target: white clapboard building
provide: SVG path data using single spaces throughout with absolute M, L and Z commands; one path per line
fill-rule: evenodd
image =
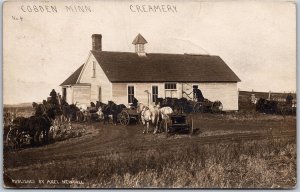
M 87 60 L 72 74 L 61 84 L 63 97 L 70 103 L 83 103 L 88 105 L 92 102 L 99 101 L 107 103 L 110 100 L 118 104 L 127 104 L 132 102 L 133 97 L 137 98 L 140 103 L 153 103 L 159 97 L 166 98 L 164 97 L 180 98 L 184 97 L 188 98 L 187 94 L 192 92 L 193 86 L 197 86 L 202 92 L 204 97 L 212 101 L 219 100 L 223 103 L 223 110 L 238 110 L 238 93 L 237 84 L 240 80 L 237 76 L 219 56 L 205 55 L 179 54 L 149 53 L 145 52 L 144 46 L 147 42 L 143 36 L 139 34 L 132 43 L 135 47 L 135 52 L 120 52 L 102 51 L 102 35 L 95 33 L 92 37 L 92 49 L 89 53 Z M 190 97 L 194 94 L 189 94 Z

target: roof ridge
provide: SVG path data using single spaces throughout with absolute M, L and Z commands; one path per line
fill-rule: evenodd
M 216 55 L 201 54 L 197 54 L 181 53 L 163 53 L 151 52 L 147 52 L 146 55 L 156 54 L 157 55 L 179 55 L 194 56 L 200 56 L 215 57 L 220 57 Z M 91 50 L 92 52 L 99 53 L 103 52 L 104 53 L 124 53 L 137 54 L 134 52 L 118 51 L 105 51 Z

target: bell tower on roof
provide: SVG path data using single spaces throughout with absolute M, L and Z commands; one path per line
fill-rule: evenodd
M 147 42 L 143 36 L 139 33 L 135 38 L 132 43 L 134 46 L 135 44 L 135 52 L 140 56 L 146 56 L 145 50 L 144 46 Z

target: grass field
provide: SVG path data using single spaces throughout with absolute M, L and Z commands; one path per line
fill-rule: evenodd
M 296 183 L 295 143 L 293 141 L 279 140 L 272 141 L 246 142 L 238 142 L 215 144 L 196 145 L 191 143 L 187 143 L 184 148 L 167 149 L 162 147 L 156 147 L 142 152 L 133 148 L 129 151 L 127 156 L 123 156 L 117 153 L 113 153 L 105 156 L 97 156 L 90 158 L 83 158 L 46 164 L 40 164 L 37 168 L 26 169 L 26 171 L 19 170 L 15 177 L 24 179 L 27 178 L 54 179 L 58 181 L 69 180 L 80 180 L 83 184 L 63 185 L 62 183 L 56 187 L 96 187 L 105 188 L 156 187 L 168 187 L 183 188 L 187 187 L 198 188 L 266 188 L 293 187 Z M 53 187 L 53 185 L 48 185 L 48 187 Z

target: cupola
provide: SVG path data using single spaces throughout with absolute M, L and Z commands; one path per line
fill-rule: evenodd
M 147 42 L 144 37 L 140 34 L 138 34 L 135 38 L 132 43 L 133 44 L 135 45 L 135 52 L 140 56 L 146 56 L 145 50 L 144 46 Z

